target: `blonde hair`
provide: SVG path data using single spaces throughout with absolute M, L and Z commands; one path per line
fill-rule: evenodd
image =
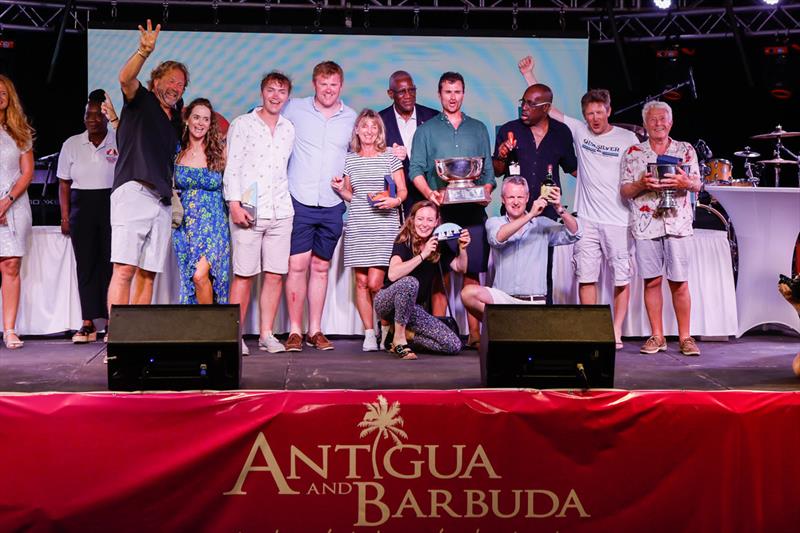
M 155 80 L 161 79 L 163 77 L 171 70 L 179 70 L 184 74 L 185 80 L 184 89 L 188 88 L 189 84 L 189 72 L 187 67 L 183 63 L 171 60 L 160 62 L 151 72 L 150 79 L 148 82 L 148 88 L 151 92 L 153 89 Z
M 359 126 L 363 120 L 372 120 L 378 125 L 378 134 L 375 145 L 377 152 L 383 152 L 386 148 L 385 126 L 379 114 L 375 111 L 371 109 L 364 109 L 359 114 L 355 121 L 350 143 L 350 147 L 351 151 L 357 153 L 361 151 L 362 147 L 360 139 L 358 136 L 358 130 Z
M 8 96 L 8 105 L 5 114 L 4 121 L 2 125 L 21 151 L 26 151 L 32 148 L 35 132 L 34 128 L 31 127 L 22 107 L 18 94 L 12 81 L 7 76 L 0 74 L 0 83 L 5 85 Z

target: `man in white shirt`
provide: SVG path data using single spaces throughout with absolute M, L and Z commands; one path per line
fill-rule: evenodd
M 273 353 L 282 352 L 286 349 L 275 337 L 272 330 L 281 295 L 284 275 L 288 272 L 291 237 L 294 211 L 289 193 L 287 172 L 288 162 L 294 145 L 295 129 L 292 123 L 280 114 L 288 99 L 292 88 L 291 81 L 281 73 L 273 71 L 266 75 L 261 82 L 262 105 L 249 113 L 238 117 L 231 123 L 228 133 L 228 154 L 224 180 L 225 197 L 229 206 L 232 225 L 233 265 L 234 278 L 231 287 L 230 303 L 240 305 L 240 322 L 244 324 L 250 298 L 252 281 L 260 272 L 264 272 L 259 304 L 260 320 L 259 349 Z M 242 340 L 242 352 L 246 355 L 249 351 Z
M 637 137 L 630 131 L 611 125 L 608 120 L 611 114 L 610 95 L 606 89 L 589 90 L 580 100 L 585 122 L 565 115 L 551 105 L 549 116 L 565 123 L 572 133 L 578 162 L 575 208 L 580 222 L 582 237 L 574 246 L 574 262 L 579 285 L 579 296 L 582 304 L 597 304 L 597 286 L 601 264 L 605 261 L 612 271 L 614 278 L 614 327 L 617 349 L 622 348 L 621 330 L 628 307 L 631 272 L 629 250 L 631 242 L 627 209 L 619 190 L 621 161 L 624 153 L 630 146 L 639 142 Z M 528 56 L 519 61 L 519 70 L 530 85 L 538 83 L 534 73 L 535 64 L 532 57 Z

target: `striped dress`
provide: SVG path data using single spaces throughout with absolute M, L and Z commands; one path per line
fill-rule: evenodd
M 344 267 L 367 267 L 388 266 L 396 236 L 399 229 L 399 209 L 379 209 L 370 205 L 366 194 L 379 192 L 385 189 L 384 177 L 402 168 L 402 162 L 390 153 L 381 153 L 373 157 L 363 157 L 356 153 L 348 153 L 345 160 L 344 174 L 349 176 L 353 194 L 350 204 L 344 238 Z

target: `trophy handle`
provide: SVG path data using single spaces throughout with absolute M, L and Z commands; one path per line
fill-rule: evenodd
M 439 159 L 435 160 L 435 168 L 437 173 L 440 178 L 444 176 L 445 168 L 444 161 L 442 160 L 437 160 Z

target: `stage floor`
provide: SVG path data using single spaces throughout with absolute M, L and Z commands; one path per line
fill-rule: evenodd
M 384 352 L 361 353 L 361 338 L 333 338 L 336 347 L 335 351 L 319 352 L 307 346 L 302 352 L 274 354 L 258 351 L 256 338 L 246 339 L 252 355 L 243 358 L 242 389 L 296 390 L 321 389 L 460 389 L 481 387 L 479 357 L 476 351 L 465 351 L 456 356 L 439 356 L 423 354 L 415 361 L 401 361 Z M 668 351 L 653 355 L 639 355 L 640 339 L 627 339 L 623 350 L 617 353 L 615 383 L 616 388 L 635 390 L 656 389 L 692 390 L 800 390 L 800 380 L 791 373 L 792 358 L 800 349 L 800 336 L 773 334 L 753 334 L 725 342 L 699 342 L 703 354 L 699 358 L 679 355 L 677 341 L 670 339 Z M 101 342 L 75 346 L 67 338 L 27 338 L 24 348 L 16 351 L 0 348 L 0 392 L 88 391 L 107 390 L 106 366 L 103 362 L 106 346 Z

